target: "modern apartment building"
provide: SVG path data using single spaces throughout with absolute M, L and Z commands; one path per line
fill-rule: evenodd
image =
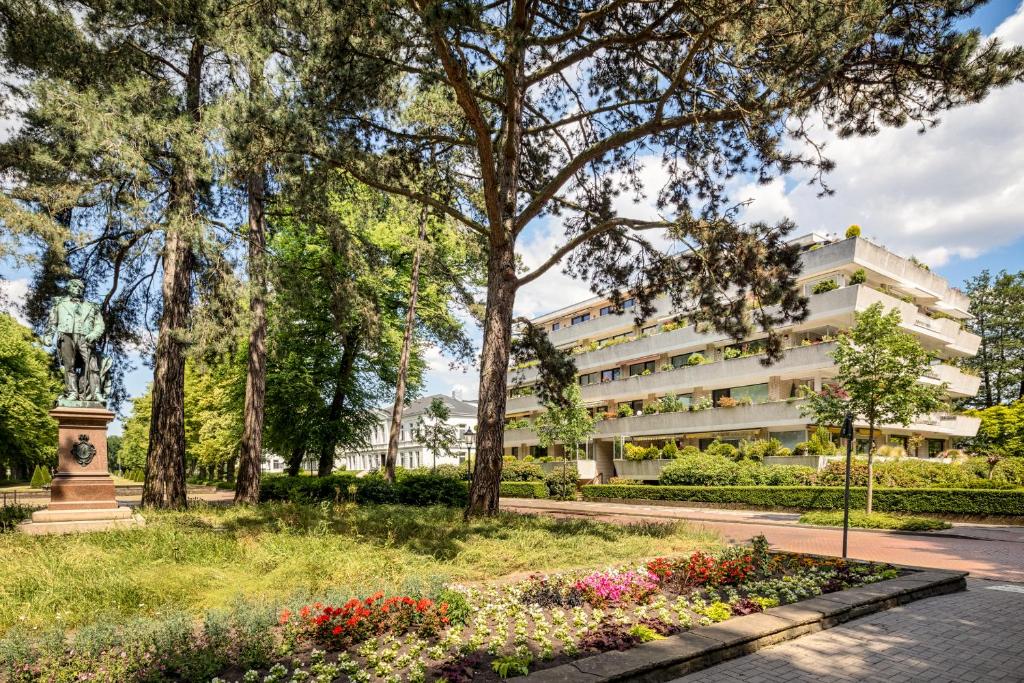
M 423 418 L 434 399 L 441 399 L 450 410 L 449 424 L 456 427 L 461 435 L 469 427 L 476 428 L 477 407 L 475 403 L 461 400 L 448 395 L 438 394 L 413 400 L 404 410 L 399 435 L 399 449 L 397 465 L 404 468 L 427 467 L 444 464 L 464 464 L 466 457 L 465 445 L 461 442 L 456 446 L 454 455 L 435 453 L 416 440 L 417 426 L 422 418 L 427 425 L 432 424 L 431 418 Z M 380 409 L 376 411 L 378 420 L 372 431 L 370 441 L 365 448 L 340 451 L 336 462 L 350 471 L 367 471 L 382 468 L 387 451 L 391 420 L 391 411 Z
M 901 312 L 903 327 L 936 353 L 936 362 L 920 381 L 946 385 L 951 398 L 975 395 L 981 380 L 958 369 L 952 361 L 976 354 L 981 339 L 961 327 L 970 316 L 967 296 L 918 264 L 861 238 L 835 240 L 816 234 L 795 240 L 803 248 L 800 285 L 811 303 L 806 321 L 781 329 L 786 349 L 781 360 L 767 367 L 761 364 L 761 343 L 756 334 L 739 344 L 724 334 L 699 330 L 686 323 L 684 311 L 673 311 L 667 297 L 658 301 L 655 315 L 636 327 L 627 298 L 624 314 L 617 314 L 607 299 L 594 298 L 538 317 L 533 322 L 546 328 L 554 345 L 574 351 L 583 401 L 600 420 L 586 452 L 597 461 L 597 471 L 604 479 L 615 475 L 614 443 L 695 445 L 702 448 L 715 439 L 734 442 L 744 439 L 775 437 L 788 447 L 807 439 L 814 426 L 800 411 L 805 386 L 818 391 L 836 372 L 831 356 L 837 333 L 853 325 L 854 314 L 877 302 Z M 978 419 L 942 413 L 922 416 L 910 426 L 884 425 L 875 443 L 901 445 L 913 456 L 932 457 L 952 447 L 956 440 L 976 434 Z M 540 451 L 529 421 L 542 410 L 530 386 L 537 376 L 536 367 L 512 368 L 504 443 L 506 454 L 520 456 Z M 680 411 L 656 412 L 666 396 L 675 397 Z M 857 424 L 857 437 L 867 439 L 866 424 Z M 559 456 L 562 448 L 556 445 L 551 455 Z

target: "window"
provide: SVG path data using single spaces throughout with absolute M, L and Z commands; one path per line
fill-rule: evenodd
M 591 317 L 589 312 L 581 314 L 572 317 L 571 321 L 571 325 L 576 325 L 588 321 Z
M 552 332 L 558 331 L 561 327 L 560 322 L 556 322 L 552 324 L 551 329 Z
M 512 447 L 511 450 L 511 455 L 514 457 L 518 457 L 519 453 L 519 447 Z
M 719 400 L 724 397 L 726 398 L 730 397 L 731 389 L 727 388 L 723 389 L 719 389 L 713 390 L 712 395 L 712 401 L 715 406 L 719 405 Z
M 635 413 L 643 411 L 643 400 L 636 400 L 632 401 L 620 402 L 617 406 L 620 410 L 623 406 L 627 406 Z
M 908 437 L 904 436 L 896 435 L 890 435 L 888 441 L 888 445 L 894 446 L 901 447 L 906 450 L 908 447 Z
M 769 436 L 778 440 L 786 448 L 793 449 L 797 443 L 807 440 L 807 434 L 806 430 L 794 430 L 790 431 L 770 432 Z
M 635 304 L 635 300 L 634 298 L 630 298 L 622 302 L 622 307 L 625 309 L 633 307 Z
M 586 373 L 579 375 L 579 378 L 578 378 L 580 386 L 587 386 L 591 384 L 595 384 L 599 382 L 600 378 L 599 373 L 595 372 L 591 373 Z
M 688 362 L 691 356 L 692 356 L 697 352 L 692 352 L 673 356 L 671 359 L 671 363 L 674 368 L 679 368 L 688 365 Z
M 749 399 L 751 404 L 756 404 L 768 402 L 768 384 L 764 383 L 731 388 L 730 397 L 738 400 Z
M 631 377 L 644 374 L 653 374 L 655 367 L 654 361 L 647 361 L 641 363 L 631 364 L 629 367 L 629 376 Z
M 611 369 L 601 371 L 601 382 L 608 382 L 617 380 L 621 378 L 621 368 L 616 367 Z
M 611 314 L 615 311 L 614 306 L 609 305 L 601 307 L 599 315 L 603 316 Z
M 945 449 L 945 439 L 930 439 L 927 440 L 928 457 L 938 457 Z

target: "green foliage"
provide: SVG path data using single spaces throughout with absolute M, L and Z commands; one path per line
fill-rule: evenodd
M 861 236 L 861 227 L 856 224 L 852 224 L 845 230 L 845 236 L 847 239 Z
M 724 504 L 738 504 L 772 508 L 819 509 L 832 510 L 843 509 L 843 489 L 839 487 L 803 486 L 655 486 L 587 485 L 581 488 L 586 500 L 612 499 L 682 501 Z M 941 513 L 969 515 L 1024 516 L 1024 490 L 960 489 L 893 489 L 875 488 L 875 506 L 878 510 L 903 513 Z M 851 488 L 851 506 L 863 507 L 866 503 L 866 488 Z
M 545 480 L 551 498 L 558 500 L 569 500 L 575 498 L 577 492 L 578 474 L 576 467 L 570 463 L 566 468 L 557 467 L 546 475 Z
M 0 533 L 13 531 L 17 525 L 24 521 L 29 519 L 36 508 L 22 505 L 9 505 L 0 507 Z
M 823 294 L 838 288 L 837 282 L 833 279 L 818 282 L 812 289 L 812 294 Z
M 863 284 L 867 281 L 867 277 L 865 269 L 861 268 L 857 268 L 850 276 L 848 280 L 848 284 L 852 286 L 857 285 Z
M 831 433 L 827 428 L 819 426 L 812 434 L 808 441 L 798 443 L 794 448 L 794 454 L 799 455 L 834 455 L 837 451 L 837 447 L 832 440 Z
M 626 632 L 640 643 L 652 642 L 650 641 L 666 639 L 665 637 L 657 632 L 652 628 L 644 624 L 635 624 Z
M 0 313 L 0 477 L 4 469 L 27 474 L 31 468 L 55 460 L 57 435 L 56 422 L 47 414 L 60 392 L 60 384 L 53 372 L 50 359 L 29 329 L 21 325 L 5 313 Z
M 720 457 L 732 459 L 736 459 L 739 455 L 739 449 L 733 445 L 716 439 L 705 448 L 704 453 L 709 456 L 714 457 Z
M 497 657 L 492 662 L 492 669 L 502 679 L 519 676 L 526 676 L 529 672 L 529 666 L 532 661 L 532 656 L 528 654 L 524 656 L 509 655 Z
M 533 462 L 527 462 L 513 456 L 505 456 L 503 463 L 501 477 L 502 481 L 508 482 L 525 481 L 544 481 L 544 470 L 537 464 Z
M 38 489 L 43 487 L 45 480 L 42 469 L 39 465 L 36 465 L 33 472 L 30 482 L 30 487 Z
M 579 447 L 594 432 L 594 419 L 583 403 L 579 385 L 574 382 L 565 389 L 559 402 L 546 402 L 545 411 L 534 420 L 534 430 L 538 437 L 539 445 L 545 448 L 561 443 L 564 447 L 566 457 L 575 457 Z
M 634 416 L 634 411 L 632 407 L 628 404 L 622 403 L 617 408 L 617 413 L 618 417 L 622 418 L 626 418 Z
M 815 484 L 815 473 L 814 468 L 785 465 L 763 465 L 747 460 L 737 462 L 732 458 L 721 456 L 711 456 L 705 453 L 697 456 L 684 455 L 674 462 L 666 465 L 660 473 L 659 482 L 664 485 L 706 486 L 761 485 L 785 486 Z
M 626 442 L 623 449 L 624 459 L 632 461 L 640 461 L 657 459 L 661 457 L 661 449 L 654 445 L 646 446 L 642 446 L 632 443 Z
M 702 354 L 698 353 L 692 353 L 687 360 L 687 365 L 692 366 L 698 366 L 704 364 L 708 362 Z
M 398 502 L 407 505 L 419 506 L 442 505 L 455 507 L 466 505 L 468 490 L 464 482 L 448 477 L 429 474 L 416 474 L 399 478 L 396 484 Z M 367 502 L 391 502 L 387 500 L 375 500 Z M 358 500 L 360 492 L 356 492 Z
M 426 450 L 436 458 L 437 455 L 443 455 L 452 456 L 458 446 L 460 432 L 458 427 L 448 423 L 451 411 L 448 406 L 442 399 L 435 397 L 426 410 L 418 419 L 413 431 L 415 439 L 424 446 Z
M 549 491 L 548 484 L 544 481 L 502 481 L 500 487 L 500 494 L 502 497 L 543 499 L 549 497 Z
M 975 452 L 983 454 L 993 454 L 1005 457 L 1024 457 L 1024 399 L 1005 405 L 997 405 L 979 410 L 968 411 L 968 414 L 980 418 L 981 421 L 977 435 L 971 440 L 970 447 Z
M 860 510 L 851 510 L 849 516 L 849 526 L 860 528 L 887 529 L 914 531 L 928 531 L 946 529 L 953 527 L 950 523 L 938 519 L 909 516 L 903 516 L 877 512 L 869 514 Z M 799 521 L 803 524 L 823 526 L 843 526 L 843 513 L 832 511 L 817 511 L 802 514 Z
M 716 601 L 697 611 L 710 619 L 714 622 L 721 622 L 729 619 L 732 615 L 731 607 L 726 603 Z
M 661 450 L 660 458 L 665 459 L 673 460 L 680 457 L 680 451 L 674 441 L 669 441 Z
M 982 338 L 977 354 L 962 360 L 963 367 L 981 378 L 981 388 L 976 396 L 964 399 L 965 405 L 981 408 L 990 408 L 1015 401 L 1020 398 L 1020 387 L 1024 385 L 1024 363 L 1020 362 L 1024 354 L 1024 272 L 1010 273 L 1004 270 L 996 274 L 984 270 L 966 283 L 965 292 L 969 296 L 972 318 L 965 321 L 967 329 Z M 1018 416 L 1001 416 L 997 413 L 993 416 L 998 420 L 1004 417 L 1019 423 Z
M 783 457 L 791 455 L 791 451 L 783 446 L 779 440 L 771 436 L 769 439 L 762 439 L 750 441 L 745 440 L 741 441 L 738 449 L 740 458 L 743 459 L 763 462 L 765 457 Z

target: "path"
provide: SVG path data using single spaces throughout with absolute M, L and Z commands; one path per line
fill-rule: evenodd
M 900 683 L 904 681 L 955 682 L 1024 682 L 1024 586 L 969 579 L 967 591 L 915 602 L 756 652 L 678 679 L 671 683 L 753 683 L 773 681 L 789 683 L 818 683 L 822 681 L 876 681 L 880 683 Z
M 880 531 L 850 530 L 849 555 L 856 559 L 968 571 L 975 577 L 1024 582 L 1024 527 L 982 527 L 978 525 L 958 525 L 949 531 L 912 534 Z M 730 542 L 742 542 L 762 532 L 775 549 L 837 556 L 841 551 L 842 530 L 801 526 L 795 523 L 796 515 L 785 513 L 568 501 L 564 502 L 520 499 L 502 499 L 502 509 L 562 516 L 582 516 L 623 523 L 634 522 L 641 519 L 680 519 L 718 531 Z

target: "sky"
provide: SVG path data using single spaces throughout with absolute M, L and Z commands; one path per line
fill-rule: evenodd
M 738 184 L 731 189 L 734 200 L 752 200 L 743 218 L 774 223 L 788 216 L 797 223 L 796 235 L 812 232 L 841 234 L 849 224 L 861 225 L 864 237 L 906 256 L 914 255 L 956 286 L 984 269 L 1018 271 L 1024 269 L 1024 114 L 1024 83 L 994 92 L 982 103 L 944 113 L 940 125 L 920 135 L 914 126 L 884 130 L 874 137 L 839 140 L 823 129 L 817 138 L 826 142 L 825 153 L 836 162 L 836 168 L 826 179 L 836 194 L 822 199 L 798 172 L 764 186 Z M 532 317 L 592 296 L 588 286 L 554 269 L 519 291 L 515 314 Z M 965 28 L 977 28 L 1008 43 L 1024 45 L 1024 1 L 996 0 L 983 6 L 965 24 Z M 453 393 L 470 400 L 476 396 L 477 372 L 455 368 L 435 349 L 428 349 L 427 393 Z M 561 228 L 555 221 L 540 221 L 522 234 L 522 249 L 527 266 L 536 266 L 560 243 Z M 0 273 L 8 300 L 15 303 L 23 299 L 30 273 L 0 262 Z M 125 378 L 131 395 L 141 394 L 150 380 L 150 371 L 140 362 Z M 653 157 L 643 171 L 649 187 L 659 187 L 663 172 Z M 634 207 L 630 198 L 622 198 L 620 208 L 637 217 L 654 210 L 649 201 Z M 479 330 L 471 326 L 471 334 L 479 346 Z

